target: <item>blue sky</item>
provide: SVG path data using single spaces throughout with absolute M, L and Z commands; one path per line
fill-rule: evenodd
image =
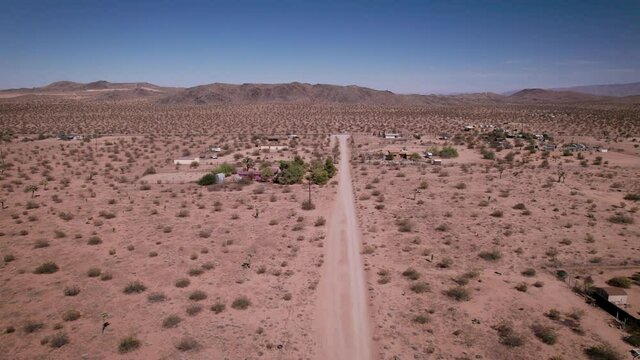
M 371 0 L 367 1 L 235 0 L 224 1 L 184 0 L 123 1 L 97 0 L 0 0 L 0 88 L 40 86 L 58 80 L 87 82 L 102 79 L 110 81 L 145 81 L 168 86 L 190 86 L 215 82 L 241 83 L 248 82 L 272 83 L 297 81 L 315 83 L 354 84 L 403 93 L 441 93 L 487 91 L 499 92 L 528 87 L 547 87 L 640 81 L 640 0 L 578 1 L 569 0 L 503 1 L 433 1 Z

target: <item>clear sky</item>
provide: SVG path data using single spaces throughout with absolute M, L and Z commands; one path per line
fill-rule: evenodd
M 144 0 L 0 0 L 0 88 L 40 86 L 58 80 L 86 82 L 100 80 L 116 82 L 145 81 L 167 86 L 190 86 L 215 82 L 241 83 L 250 82 L 272 83 L 297 81 L 313 83 L 354 84 L 403 93 L 442 93 L 484 91 L 498 92 L 529 87 L 547 87 L 640 81 L 640 0 L 583 0 L 425 1 L 381 0 L 377 1 L 223 0 Z

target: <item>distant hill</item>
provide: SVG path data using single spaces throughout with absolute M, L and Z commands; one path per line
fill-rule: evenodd
M 346 86 L 323 84 L 311 84 L 298 82 L 278 84 L 232 84 L 216 83 L 186 88 L 163 87 L 148 83 L 112 83 L 102 80 L 89 83 L 80 83 L 68 81 L 60 81 L 38 88 L 2 90 L 0 96 L 5 99 L 18 98 L 23 101 L 31 101 L 39 97 L 43 101 L 62 97 L 80 101 L 151 101 L 161 104 L 204 105 L 278 103 L 354 104 L 395 106 L 454 105 L 477 104 L 533 104 L 556 103 L 611 102 L 618 103 L 638 103 L 638 96 L 615 97 L 595 95 L 563 90 L 526 89 L 515 92 L 509 95 L 490 93 L 476 93 L 449 95 L 436 95 L 396 94 L 390 91 L 378 90 L 352 85 Z
M 609 99 L 593 95 L 570 91 L 560 91 L 540 89 L 524 89 L 508 96 L 508 99 L 514 102 L 529 103 L 567 103 L 590 102 L 601 102 Z
M 617 84 L 595 85 L 579 86 L 560 88 L 551 89 L 549 90 L 562 91 L 570 91 L 600 96 L 625 97 L 629 96 L 640 95 L 640 82 L 633 82 L 635 83 Z

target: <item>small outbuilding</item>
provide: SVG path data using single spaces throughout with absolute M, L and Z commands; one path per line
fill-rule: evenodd
M 384 134 L 384 138 L 387 139 L 399 139 L 401 137 L 399 133 L 395 133 L 385 132 Z
M 190 165 L 195 162 L 195 163 L 199 163 L 200 161 L 200 157 L 181 157 L 181 158 L 174 160 L 174 164 L 177 165 Z
M 628 296 L 625 290 L 615 287 L 600 287 L 595 290 L 596 294 L 601 297 L 605 300 L 611 303 L 619 306 L 623 306 L 627 305 L 628 301 Z

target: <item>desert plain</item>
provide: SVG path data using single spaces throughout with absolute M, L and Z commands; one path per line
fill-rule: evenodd
M 318 88 L 307 84 L 215 86 L 183 90 L 144 84 L 56 83 L 47 88 L 3 91 L 0 96 L 0 201 L 0 359 L 625 359 L 640 340 L 640 330 L 631 321 L 623 322 L 594 303 L 594 288 L 621 288 L 629 298 L 623 310 L 636 319 L 640 317 L 640 106 L 637 97 L 622 99 L 584 97 L 575 94 L 532 91 L 505 96 L 404 97 L 368 89 L 334 87 Z M 225 181 L 211 184 L 198 181 L 225 168 Z M 294 180 L 284 176 L 297 160 L 304 164 Z M 321 173 L 326 158 L 333 160 L 336 172 Z

